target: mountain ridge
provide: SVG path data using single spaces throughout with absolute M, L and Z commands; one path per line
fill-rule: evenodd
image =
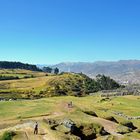
M 57 67 L 61 70 L 59 71 L 70 72 L 74 72 L 79 73 L 81 72 L 93 78 L 98 74 L 104 74 L 108 76 L 110 76 L 121 83 L 121 82 L 125 82 L 128 81 L 130 83 L 135 84 L 139 84 L 140 82 L 140 60 L 120 60 L 118 61 L 105 61 L 87 62 L 64 62 L 51 66 L 53 67 Z

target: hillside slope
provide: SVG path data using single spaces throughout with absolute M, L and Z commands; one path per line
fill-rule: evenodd
M 106 90 L 115 89 L 120 87 L 120 85 L 113 80 L 108 77 L 100 75 L 97 80 L 92 79 L 87 76 L 83 74 L 65 73 L 57 75 L 53 74 L 49 74 L 42 72 L 36 72 L 24 70 L 9 70 L 5 69 L 7 70 L 1 70 L 0 72 L 0 76 L 8 78 L 9 76 L 16 77 L 18 76 L 18 79 L 7 80 L 0 80 L 0 98 L 10 98 L 14 99 L 19 98 L 30 98 L 28 99 L 55 96 L 66 95 L 83 96 L 90 93 L 96 92 L 102 90 Z

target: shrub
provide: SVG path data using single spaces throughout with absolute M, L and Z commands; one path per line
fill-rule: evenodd
M 0 75 L 0 80 L 15 80 L 20 78 L 17 76 L 4 76 Z
M 10 132 L 5 132 L 3 135 L 1 140 L 12 140 L 12 139 L 16 134 L 16 133 L 12 131 Z
M 81 139 L 88 140 L 94 139 L 99 135 L 105 135 L 105 133 L 106 133 L 104 129 L 101 125 L 93 123 L 88 123 L 90 124 L 81 123 L 83 124 L 77 124 L 73 132 L 73 134 L 81 138 Z

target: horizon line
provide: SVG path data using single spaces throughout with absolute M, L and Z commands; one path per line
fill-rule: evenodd
M 22 61 L 8 60 L 0 60 L 0 62 L 18 62 L 26 64 L 39 65 L 49 65 L 47 66 L 51 65 L 55 65 L 65 63 L 96 63 L 100 62 L 98 63 L 102 62 L 106 62 L 104 63 L 110 62 L 114 62 L 127 61 L 140 61 L 140 59 L 122 59 L 118 60 L 103 60 L 89 61 L 64 61 L 56 63 L 45 63 L 47 64 L 43 63 L 45 64 L 41 63 L 32 63 L 25 61 L 27 62 Z

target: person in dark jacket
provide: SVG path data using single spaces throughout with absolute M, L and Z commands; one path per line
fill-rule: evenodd
M 34 134 L 37 135 L 38 133 L 38 123 L 36 122 L 34 129 Z

